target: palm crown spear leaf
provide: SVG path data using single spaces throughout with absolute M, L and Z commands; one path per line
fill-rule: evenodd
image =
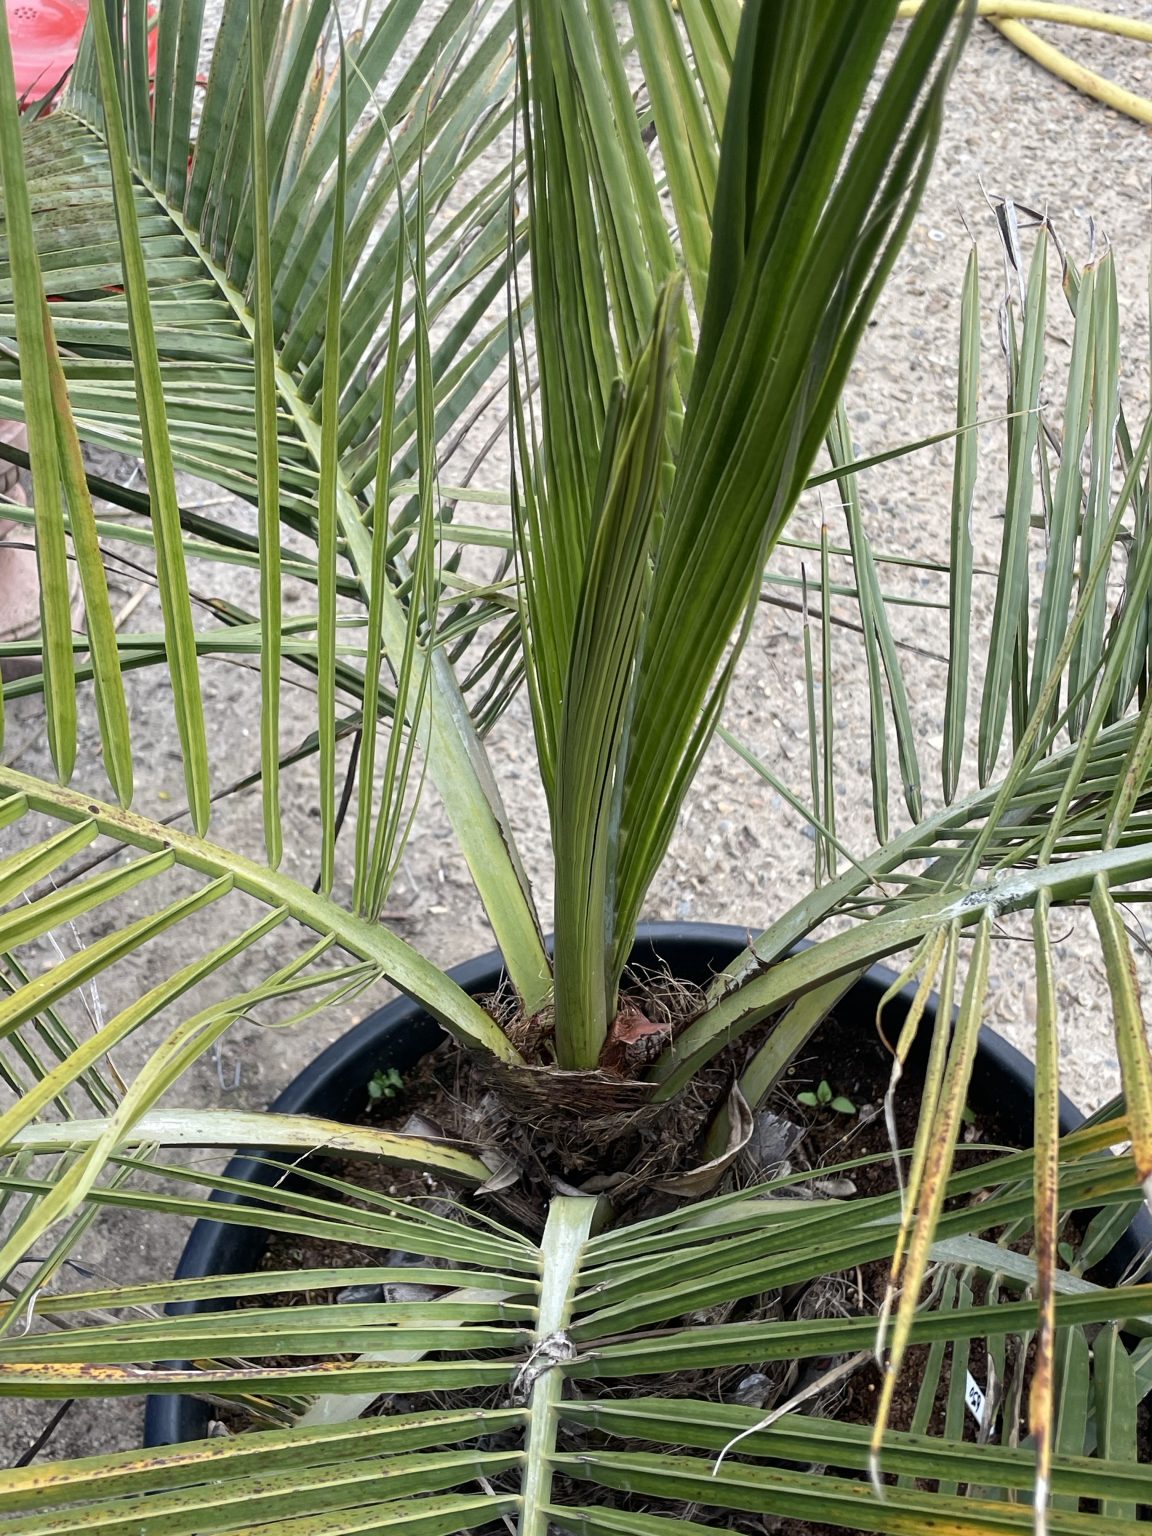
M 1144 1358 L 1121 1345 L 1118 1325 L 1151 1311 L 1143 1288 L 1068 1284 L 1056 1270 L 1057 1212 L 1090 1203 L 1114 1229 L 1152 1171 L 1152 1078 L 1122 899 L 1152 872 L 1148 794 L 1149 428 L 1132 438 L 1121 405 L 1112 256 L 1064 272 L 1074 331 L 1061 444 L 1040 431 L 1049 239 L 1042 230 L 1010 329 L 1009 474 L 994 619 L 978 709 L 977 788 L 959 793 L 969 711 L 979 295 L 974 255 L 962 295 L 941 807 L 927 808 L 899 656 L 863 521 L 844 388 L 856 347 L 916 210 L 971 7 L 928 0 L 890 46 L 897 0 L 682 0 L 677 4 L 393 0 L 347 35 L 327 0 L 226 0 L 202 83 L 203 0 L 160 6 L 152 79 L 144 0 L 99 0 L 58 110 L 21 117 L 0 20 L 0 413 L 27 421 L 42 605 L 41 671 L 6 691 L 42 690 L 55 781 L 0 767 L 1 1049 L 12 1101 L 2 1114 L 0 1392 L 57 1397 L 193 1391 L 244 1401 L 270 1430 L 164 1456 L 116 1455 L 0 1476 L 0 1501 L 19 1532 L 89 1528 L 465 1531 L 502 1519 L 524 1533 L 704 1529 L 651 1512 L 644 1500 L 818 1517 L 846 1527 L 1082 1530 L 1079 1499 L 1098 1499 L 1121 1531 L 1152 1492 L 1133 1459 Z M 384 978 L 421 1004 L 537 1127 L 623 1105 L 657 1120 L 717 1058 L 736 1064 L 674 1172 L 683 1196 L 721 1187 L 748 1119 L 828 1012 L 874 961 L 902 951 L 919 991 L 895 1051 L 902 1062 L 931 987 L 956 1030 L 937 1032 L 903 1193 L 834 1206 L 731 1190 L 641 1219 L 585 1192 L 499 1204 L 501 1149 L 290 1117 L 160 1107 L 176 1080 L 242 1019 L 301 1024 Z M 766 569 L 823 449 L 845 508 L 868 671 L 877 852 L 856 859 L 835 836 L 830 716 L 811 705 L 815 889 L 753 942 L 669 1036 L 620 1006 L 636 925 L 754 620 Z M 54 1285 L 91 1219 L 106 1205 L 234 1220 L 381 1249 L 379 1265 L 63 1291 Z M 732 1320 L 731 1307 L 879 1259 L 891 1264 L 877 1432 L 676 1394 L 693 1372 L 800 1358 L 860 1358 L 876 1341 L 874 1318 Z M 992 924 L 1018 909 L 1032 912 L 1038 1013 L 1037 1151 L 950 1173 L 986 994 Z M 438 793 L 500 946 L 513 1002 L 490 1011 L 380 921 L 426 783 Z M 883 1433 L 900 1364 L 912 1344 L 936 1349 L 923 1403 L 932 1408 L 945 1343 L 1031 1331 L 1039 1320 L 1028 1447 Z M 1087 901 L 1100 939 L 1126 1092 L 1124 1115 L 1058 1140 L 1051 907 Z M 348 1210 L 346 1180 L 306 1171 L 260 1199 L 168 1150 L 257 1143 L 284 1169 L 319 1145 L 430 1172 L 473 1193 L 447 1215 L 381 1196 Z M 555 853 L 555 938 L 547 948 L 483 738 L 524 681 Z M 148 668 L 169 687 L 191 830 L 134 811 L 133 673 Z M 239 656 L 259 664 L 260 764 L 237 783 L 203 708 L 208 663 Z M 225 923 L 83 1037 L 67 1016 L 90 986 L 211 907 Z M 291 875 L 281 770 L 314 756 L 319 780 L 316 888 Z M 107 572 L 131 545 L 156 588 L 159 629 L 127 636 L 112 615 Z M 341 1302 L 344 1287 L 395 1279 L 388 1252 L 415 1256 L 440 1293 L 416 1304 Z M 213 840 L 215 800 L 260 785 L 263 856 Z M 73 788 L 83 695 L 91 683 L 107 788 Z M 1044 604 L 1030 629 L 1029 554 L 1037 463 L 1046 508 Z M 99 938 L 42 971 L 30 959 L 55 929 L 105 918 Z M 92 474 L 82 444 L 139 456 L 146 490 Z M 282 698 L 295 680 L 316 700 L 307 739 L 285 751 Z M 1023 1260 L 979 1234 L 1018 1231 L 1036 1205 L 1035 1256 Z M 250 572 L 251 607 L 212 596 L 210 572 Z M 416 1394 L 420 1412 L 360 1420 L 380 1393 Z M 889 830 L 889 730 L 910 825 Z M 495 443 L 513 459 L 506 492 L 476 484 Z M 222 513 L 189 505 L 186 475 L 231 493 Z M 165 1317 L 161 1304 L 239 1298 L 253 1306 Z M 150 1042 L 128 1082 L 107 1054 L 129 1040 Z M 1110 604 L 1107 576 L 1118 539 L 1129 552 L 1122 600 Z M 84 592 L 85 630 L 72 633 L 70 564 Z M 337 1299 L 261 1305 L 309 1286 Z

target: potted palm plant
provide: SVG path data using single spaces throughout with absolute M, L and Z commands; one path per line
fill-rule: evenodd
M 1152 1166 L 1152 1077 L 1122 904 L 1148 875 L 1148 446 L 1121 415 L 1111 256 L 1064 273 L 1075 322 L 1061 440 L 1040 435 L 1048 241 L 1042 231 L 1008 331 L 1011 387 L 1003 556 L 979 709 L 976 787 L 962 790 L 971 634 L 978 276 L 965 283 L 956 432 L 941 806 L 926 809 L 898 657 L 860 511 L 844 388 L 852 356 L 917 204 L 965 20 L 953 0 L 923 4 L 883 64 L 897 3 L 551 5 L 397 1 L 347 40 L 329 7 L 227 0 L 199 101 L 201 6 L 161 7 L 152 92 L 143 4 L 96 6 L 61 111 L 20 131 L 5 33 L 0 29 L 0 167 L 3 173 L 0 412 L 27 420 L 44 618 L 42 686 L 57 781 L 0 768 L 3 1036 L 17 1093 L 2 1114 L 0 1393 L 78 1399 L 151 1394 L 208 1400 L 226 1433 L 153 1453 L 117 1453 L 0 1474 L 11 1529 L 630 1532 L 743 1529 L 1128 1531 L 1152 1496 L 1138 1437 L 1146 1334 L 1147 1287 L 1097 1285 L 1081 1271 L 1126 1223 Z M 638 920 L 753 621 L 764 574 L 823 448 L 845 504 L 873 702 L 877 852 L 857 859 L 836 838 L 828 716 L 812 708 L 817 880 L 810 895 L 748 944 L 712 936 L 670 981 Z M 895 954 L 852 1028 L 887 1027 L 898 1180 L 863 1198 L 810 1172 L 747 1164 L 775 1085 L 860 977 Z M 187 1067 L 253 1014 L 296 1024 L 384 979 L 410 999 L 339 1089 L 259 1115 L 161 1105 Z M 952 1168 L 973 1096 L 994 924 L 1031 913 L 1038 1032 L 1035 1091 L 1010 1109 L 1035 1147 Z M 139 1284 L 66 1288 L 67 1255 L 107 1206 L 353 1245 L 313 1267 L 260 1268 L 261 1237 L 208 1272 Z M 500 964 L 451 976 L 380 921 L 424 783 L 439 795 L 495 933 Z M 1060 1121 L 1051 909 L 1086 902 L 1099 935 L 1127 1097 L 1093 1122 Z M 210 838 L 225 743 L 208 739 L 200 660 L 239 652 L 259 657 L 262 851 Z M 546 945 L 482 737 L 523 678 L 555 852 L 555 934 Z M 191 828 L 134 812 L 130 674 L 153 664 L 170 684 Z M 353 1122 L 372 1072 L 412 1068 L 443 1030 L 469 1073 L 461 1127 Z M 153 551 L 163 633 L 127 638 L 111 623 L 104 552 L 119 539 Z M 280 771 L 306 754 L 319 765 L 319 879 L 287 874 Z M 166 935 L 176 957 L 88 1035 L 69 1026 L 68 999 Z M 74 787 L 78 690 L 92 682 L 107 790 Z M 248 567 L 257 609 L 199 600 L 190 559 Z M 34 971 L 23 948 L 90 913 L 110 919 L 84 949 Z M 251 524 L 182 506 L 178 468 L 233 492 L 255 508 Z M 80 452 L 89 440 L 143 456 L 147 490 L 95 481 Z M 315 685 L 314 731 L 285 752 L 281 689 L 295 669 Z M 435 1203 L 305 1158 L 318 1152 L 437 1181 Z M 506 520 L 469 472 L 493 437 L 512 448 Z M 828 1412 L 827 1390 L 879 1358 L 867 1421 Z M 1039 625 L 1031 626 L 1027 575 L 1038 462 L 1047 560 Z M 888 829 L 887 680 L 909 825 Z M 255 1146 L 261 1163 L 219 1174 L 179 1150 Z M 64 601 L 71 558 L 85 588 L 86 634 L 73 638 Z M 964 1419 L 968 1340 L 987 1341 L 988 1370 Z M 907 1427 L 891 1427 L 910 1359 L 925 1382 Z M 908 1146 L 894 1106 L 918 1059 L 920 1097 Z M 814 1114 L 856 1113 L 827 1072 L 812 1092 Z M 213 942 L 189 954 L 183 924 L 208 908 L 220 916 Z M 127 1082 L 108 1052 L 151 1041 Z M 1107 585 L 1118 540 L 1130 555 L 1119 601 Z M 1071 1259 L 1060 1254 L 1063 1218 L 1084 1210 Z M 504 553 L 480 575 L 459 554 Z M 93 490 L 124 512 L 96 519 Z

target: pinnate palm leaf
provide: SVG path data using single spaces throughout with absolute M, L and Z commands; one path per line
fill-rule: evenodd
M 324 770 L 325 869 L 330 880 L 336 797 L 332 618 L 338 581 L 370 605 L 375 582 L 385 654 L 399 669 L 409 628 L 402 558 L 416 531 L 391 487 L 434 459 L 499 364 L 506 330 L 477 324 L 499 294 L 507 264 L 506 211 L 515 169 L 489 176 L 463 207 L 452 203 L 458 176 L 486 153 L 511 114 L 510 10 L 450 0 L 387 89 L 380 84 L 421 10 L 412 0 L 391 0 L 367 31 L 349 40 L 346 64 L 319 94 L 300 89 L 313 73 L 330 6 L 274 3 L 250 30 L 248 0 L 230 0 L 221 19 L 213 64 L 200 95 L 197 76 L 202 9 L 174 7 L 160 39 L 157 65 L 167 73 L 154 92 L 139 60 L 146 10 L 134 2 L 86 37 L 61 111 L 24 126 L 34 239 L 44 269 L 71 405 L 81 438 L 148 458 L 151 525 L 165 610 L 164 649 L 134 655 L 133 667 L 169 659 L 193 813 L 203 831 L 212 794 L 198 703 L 198 641 L 191 626 L 174 468 L 190 472 L 262 505 L 262 762 L 269 858 L 279 856 L 277 696 L 279 687 L 277 516 L 327 552 L 316 562 L 320 749 Z M 504 833 L 502 805 L 447 658 L 430 662 L 428 753 L 523 994 L 534 1003 L 547 985 L 547 968 L 525 882 Z M 399 392 L 387 463 L 378 462 L 380 341 L 393 291 L 373 274 L 407 242 L 398 197 L 419 176 L 429 214 L 426 258 L 404 296 L 392 376 Z M 385 574 L 376 572 L 368 520 L 375 474 L 385 477 L 378 505 L 394 523 Z M 0 334 L 11 329 L 11 258 L 0 207 Z M 0 410 L 23 415 L 24 395 L 17 368 L 0 362 Z M 496 613 L 481 589 L 454 605 L 461 623 Z M 420 355 L 417 311 L 441 331 L 431 357 Z M 218 525 L 199 554 L 236 548 L 233 530 Z M 52 625 L 62 612 L 57 583 L 48 583 Z M 334 243 L 324 232 L 338 213 L 344 238 Z M 384 817 L 404 784 L 385 785 Z M 343 318 L 337 335 L 325 317 L 334 302 Z M 345 120 L 355 126 L 341 170 Z M 73 509 L 72 532 L 80 549 L 81 509 Z M 417 407 L 422 393 L 436 401 L 434 415 Z

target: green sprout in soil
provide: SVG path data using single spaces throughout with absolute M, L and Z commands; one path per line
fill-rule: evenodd
M 403 1092 L 403 1078 L 396 1068 L 390 1067 L 386 1069 L 378 1069 L 368 1081 L 368 1093 L 370 1102 L 376 1103 L 382 1100 L 394 1100 Z
M 814 1109 L 825 1108 L 844 1115 L 855 1115 L 857 1111 L 853 1102 L 843 1095 L 834 1095 L 827 1080 L 822 1080 L 815 1091 L 803 1091 L 797 1094 L 797 1101 L 801 1104 Z

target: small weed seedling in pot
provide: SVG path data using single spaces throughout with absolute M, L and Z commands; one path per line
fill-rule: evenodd
M 368 1081 L 368 1096 L 371 1103 L 396 1100 L 402 1095 L 404 1088 L 403 1077 L 395 1067 L 379 1068 Z
M 813 1109 L 826 1109 L 842 1115 L 851 1116 L 857 1114 L 857 1106 L 844 1095 L 835 1095 L 827 1080 L 821 1080 L 816 1089 L 800 1091 L 796 1096 L 798 1103 Z

